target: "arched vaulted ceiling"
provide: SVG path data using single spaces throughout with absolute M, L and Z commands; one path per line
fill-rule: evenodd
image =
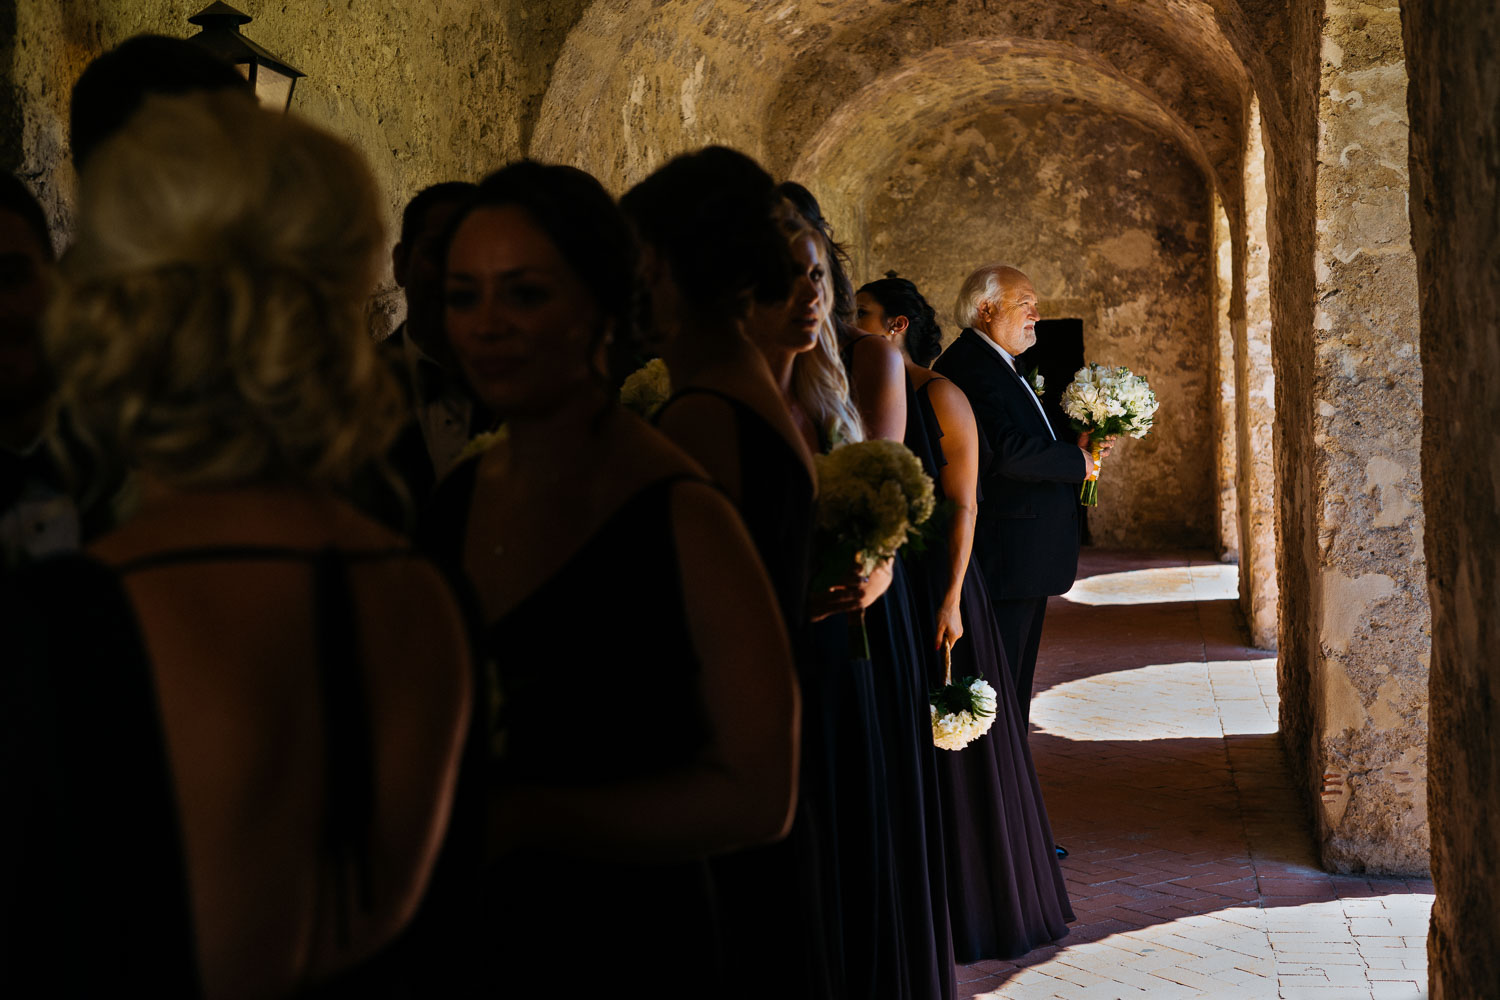
M 1171 139 L 1195 162 L 1229 205 L 1237 206 L 1251 72 L 1265 65 L 1236 0 L 825 0 L 595 0 L 581 15 L 561 48 L 532 138 L 531 155 L 584 165 L 619 192 L 673 154 L 716 141 L 747 150 L 780 176 L 796 176 L 845 202 L 890 170 L 901 149 L 950 122 L 999 105 L 1080 105 L 1132 119 Z

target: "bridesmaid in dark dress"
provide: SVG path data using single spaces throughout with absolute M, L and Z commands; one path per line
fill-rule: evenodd
M 489 836 L 494 861 L 482 879 L 487 905 L 479 977 L 500 996 L 556 996 L 563 981 L 647 990 L 653 996 L 717 996 L 723 972 L 706 857 L 784 836 L 791 819 L 797 761 L 798 693 L 775 595 L 733 506 L 679 449 L 616 403 L 602 371 L 606 339 L 628 334 L 635 252 L 625 221 L 596 180 L 572 168 L 523 162 L 490 176 L 456 222 L 446 256 L 446 330 L 464 375 L 480 400 L 505 420 L 506 434 L 492 448 L 459 467 L 438 490 L 426 535 L 464 570 L 476 589 L 502 697 Z
M 941 676 L 941 649 L 951 646 L 954 677 L 983 677 L 997 691 L 997 717 L 988 734 L 962 751 L 938 753 L 955 955 L 959 963 L 1015 958 L 1065 935 L 1072 914 L 1027 741 L 1026 725 L 1018 707 L 982 574 L 970 567 L 980 468 L 987 457 L 969 404 L 960 389 L 925 368 L 941 351 L 941 336 L 931 308 L 910 281 L 888 277 L 861 287 L 857 297 L 857 323 L 862 330 L 888 337 L 905 355 L 908 414 L 907 445 L 918 455 L 937 486 L 938 499 L 955 503 L 946 546 L 909 559 L 918 607 L 925 610 L 918 625 L 931 675 Z
M 857 577 L 815 598 L 809 663 L 803 677 L 815 679 L 808 701 L 821 712 L 825 757 L 804 771 L 807 793 L 824 801 L 833 844 L 825 874 L 826 897 L 838 919 L 839 953 L 846 994 L 851 997 L 931 997 L 941 995 L 936 962 L 924 960 L 935 951 L 925 883 L 915 905 L 909 887 L 913 869 L 926 873 L 926 856 L 916 856 L 902 834 L 910 815 L 923 816 L 920 799 L 901 763 L 905 742 L 890 722 L 888 653 L 896 641 L 880 608 L 893 578 L 889 563 L 861 582 Z M 833 441 L 856 442 L 864 436 L 827 312 L 833 295 L 821 236 L 792 213 L 788 234 L 799 269 L 793 298 L 782 309 L 758 308 L 750 321 L 752 337 L 765 356 L 789 406 L 805 429 L 808 446 L 826 450 Z M 866 618 L 879 662 L 851 657 L 847 611 L 869 608 Z M 913 919 L 912 910 L 930 919 Z
M 931 738 L 928 691 L 931 679 L 918 646 L 914 607 L 903 564 L 894 560 L 890 590 L 865 614 L 874 660 L 890 789 L 905 798 L 892 804 L 892 837 L 898 862 L 901 895 L 900 910 L 911 994 L 915 997 L 952 997 L 957 992 L 949 925 L 941 805 L 938 791 L 936 751 Z M 899 352 L 883 338 L 869 336 L 851 326 L 854 315 L 854 291 L 841 263 L 842 255 L 813 195 L 799 184 L 783 182 L 781 190 L 820 237 L 832 288 L 831 323 L 866 437 L 900 441 L 905 435 L 906 405 L 904 370 Z
M 471 706 L 469 641 L 457 600 L 436 568 L 337 496 L 357 468 L 379 455 L 400 426 L 398 393 L 368 338 L 365 312 L 384 238 L 375 183 L 355 150 L 298 118 L 263 110 L 246 94 L 155 97 L 99 148 L 84 172 L 78 232 L 61 268 L 48 338 L 61 398 L 91 442 L 130 466 L 139 486 L 139 510 L 84 551 L 36 564 L 0 588 L 1 801 L 0 990 L 8 996 L 259 997 L 378 994 L 360 965 L 397 936 L 425 894 L 454 800 L 460 746 Z
M 773 179 L 745 155 L 717 146 L 674 159 L 627 193 L 620 203 L 642 241 L 651 320 L 643 340 L 667 362 L 674 395 L 655 415 L 657 428 L 702 465 L 736 505 L 769 575 L 801 669 L 805 664 L 809 561 L 815 487 L 813 457 L 764 360 L 743 332 L 751 304 L 782 306 L 791 292 L 792 258 L 772 211 L 779 203 Z M 823 999 L 841 995 L 837 965 L 831 954 L 837 931 L 824 909 L 820 857 L 829 852 L 816 782 L 803 782 L 792 830 L 785 841 L 716 858 L 712 863 L 727 964 L 736 971 L 726 986 L 727 996 Z M 806 674 L 799 678 L 805 696 L 802 733 L 804 770 L 822 759 L 824 735 Z

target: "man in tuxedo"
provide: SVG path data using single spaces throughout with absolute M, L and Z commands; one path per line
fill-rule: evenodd
M 976 526 L 973 553 L 988 587 L 1023 715 L 1029 718 L 1033 677 L 1048 596 L 1066 592 L 1075 580 L 1079 545 L 1079 485 L 1094 471 L 1086 437 L 1052 425 L 1035 393 L 1016 368 L 1015 357 L 1035 343 L 1035 325 L 1039 317 L 1035 290 L 1026 275 L 1014 267 L 990 264 L 973 272 L 962 286 L 954 315 L 963 331 L 931 367 L 964 390 L 993 456 L 980 474 L 981 500 Z
M 424 188 L 410 200 L 403 211 L 399 236 L 392 253 L 392 273 L 405 298 L 406 319 L 378 344 L 381 355 L 402 390 L 408 419 L 384 458 L 384 470 L 373 465 L 357 472 L 350 496 L 356 506 L 397 532 L 409 533 L 439 480 L 451 468 L 476 431 L 484 429 L 485 417 L 467 388 L 446 345 L 443 329 L 443 240 L 452 221 L 477 188 L 473 183 L 449 180 Z M 392 489 L 390 475 L 400 482 L 399 490 Z

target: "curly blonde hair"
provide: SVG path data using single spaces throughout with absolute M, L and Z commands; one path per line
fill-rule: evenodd
M 89 161 L 82 178 L 78 236 L 60 267 L 60 292 L 48 317 L 47 342 L 58 371 L 61 401 L 99 448 L 177 488 L 211 488 L 263 481 L 336 486 L 386 450 L 403 420 L 399 389 L 368 334 L 367 309 L 384 235 L 373 178 L 359 154 L 347 144 L 294 117 L 265 111 L 246 95 L 221 93 L 152 98 Z

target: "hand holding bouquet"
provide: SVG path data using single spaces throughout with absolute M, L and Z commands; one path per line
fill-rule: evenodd
M 954 683 L 952 678 L 951 657 L 951 646 L 944 645 L 945 684 L 930 693 L 930 711 L 934 743 L 939 748 L 956 751 L 963 748 L 986 733 L 993 725 L 996 708 L 996 691 L 983 678 L 965 677 Z
M 1135 375 L 1127 368 L 1092 364 L 1080 369 L 1062 395 L 1061 405 L 1075 431 L 1088 434 L 1095 469 L 1081 488 L 1080 502 L 1086 506 L 1097 506 L 1097 479 L 1104 441 L 1121 434 L 1141 439 L 1151 429 L 1159 403 L 1145 379 Z
M 817 458 L 819 494 L 816 513 L 815 544 L 820 567 L 812 586 L 823 590 L 846 579 L 853 571 L 868 577 L 879 565 L 894 556 L 932 515 L 935 503 L 934 486 L 917 457 L 900 442 L 873 440 L 841 446 Z M 861 611 L 855 613 L 855 658 L 869 658 L 868 642 Z

